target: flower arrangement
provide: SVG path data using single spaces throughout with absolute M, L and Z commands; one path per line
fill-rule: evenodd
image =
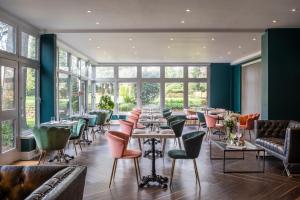
M 230 133 L 232 133 L 234 128 L 236 127 L 237 121 L 236 117 L 232 116 L 230 116 L 230 115 L 226 117 L 224 121 L 225 128 L 226 126 L 230 131 Z

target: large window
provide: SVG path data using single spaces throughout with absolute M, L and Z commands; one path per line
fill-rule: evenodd
M 189 107 L 203 107 L 207 106 L 207 83 L 202 82 L 199 82 L 195 83 L 188 83 L 188 101 Z
M 160 78 L 160 67 L 158 66 L 143 66 L 142 69 L 142 78 Z
M 9 25 L 5 23 L 0 21 L 0 50 L 5 51 L 11 53 L 15 53 L 15 29 L 14 27 Z
M 1 94 L 1 104 L 2 110 L 10 110 L 15 108 L 15 68 L 4 66 L 0 66 L 0 91 L 2 91 Z
M 113 83 L 109 82 L 104 82 L 100 83 L 96 83 L 95 86 L 95 102 L 96 106 L 94 107 L 98 108 L 98 105 L 100 101 L 100 98 L 105 95 L 107 95 L 111 97 L 112 101 L 114 101 L 114 88 Z
M 21 48 L 21 54 L 22 56 L 30 59 L 37 60 L 38 58 L 38 53 L 37 55 L 38 50 L 38 46 L 37 39 L 36 37 L 31 35 L 24 32 L 22 32 L 21 35 L 21 43 L 22 41 Z
M 70 114 L 70 99 L 69 92 L 70 84 L 69 75 L 61 73 L 59 74 L 58 83 L 58 114 L 60 119 L 64 119 L 67 118 Z
M 58 54 L 58 63 L 59 69 L 66 71 L 69 71 L 68 58 L 68 53 L 65 51 L 61 49 L 59 49 Z
M 136 83 L 119 83 L 119 102 L 118 108 L 119 106 L 119 111 L 123 112 L 127 112 L 132 110 L 137 104 L 136 102 L 137 100 L 137 96 Z
M 73 113 L 79 113 L 79 79 L 76 77 L 71 77 L 71 87 L 72 85 L 71 92 L 72 92 L 71 103 Z
M 87 101 L 88 111 L 91 111 L 92 109 L 92 96 L 93 98 L 92 89 L 92 85 L 91 81 L 88 81 L 87 94 L 87 99 L 88 103 Z
M 72 55 L 71 58 L 71 73 L 76 74 L 74 75 L 79 75 L 79 69 L 78 62 L 78 58 Z
M 165 78 L 183 78 L 184 76 L 183 67 L 181 66 L 168 66 L 166 67 L 165 68 Z
M 79 64 L 80 62 L 80 75 L 86 77 L 88 76 L 88 69 L 86 65 L 86 61 L 82 60 L 80 60 Z
M 189 66 L 188 69 L 188 78 L 207 78 L 207 67 L 205 66 Z
M 25 131 L 31 129 L 36 125 L 37 109 L 36 103 L 37 91 L 36 87 L 37 85 L 36 69 L 28 67 L 22 67 L 22 79 L 21 77 L 22 83 L 22 94 L 23 92 L 22 98 L 21 119 L 21 127 L 22 131 Z
M 123 67 L 119 67 L 119 78 L 136 78 L 137 76 L 137 67 L 135 66 L 121 66 Z
M 184 106 L 184 97 L 183 99 L 184 91 L 184 84 L 182 83 L 166 83 L 165 86 L 165 106 L 172 109 L 174 111 L 182 111 Z
M 143 107 L 152 107 L 150 106 L 156 107 L 160 106 L 160 83 L 154 83 L 144 82 L 142 83 L 141 94 L 141 102 Z
M 96 73 L 95 77 L 96 79 L 103 78 L 114 78 L 114 67 L 96 67 L 96 71 L 95 69 Z
M 0 123 L 0 127 L 1 145 L 1 149 L 2 153 L 3 153 L 15 148 L 15 139 L 14 120 L 7 120 L 5 121 L 1 121 Z

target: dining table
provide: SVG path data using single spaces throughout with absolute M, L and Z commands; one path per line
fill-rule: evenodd
M 150 139 L 151 143 L 151 161 L 152 159 L 151 166 L 151 174 L 146 176 L 143 176 L 140 185 L 139 183 L 139 187 L 144 188 L 142 187 L 147 187 L 151 186 L 150 183 L 158 183 L 160 187 L 164 188 L 165 189 L 167 188 L 168 178 L 157 174 L 156 171 L 156 158 L 161 157 L 159 154 L 159 150 L 156 149 L 156 138 L 166 139 L 169 138 L 175 138 L 175 136 L 174 132 L 166 132 L 165 130 L 161 130 L 157 129 L 154 131 L 150 129 L 145 129 L 147 130 L 142 130 L 134 131 L 132 135 L 132 138 L 143 139 L 148 138 L 146 139 Z
M 77 125 L 78 121 L 65 120 L 62 120 L 58 121 L 51 121 L 43 123 L 40 124 L 41 127 L 50 127 L 65 128 L 72 129 L 74 125 Z M 74 159 L 74 156 L 69 155 L 64 152 L 62 156 L 67 164 L 69 161 L 70 160 Z M 49 159 L 49 160 L 47 161 L 52 162 L 55 160 L 59 160 L 59 156 L 57 155 L 53 156 L 55 157 Z

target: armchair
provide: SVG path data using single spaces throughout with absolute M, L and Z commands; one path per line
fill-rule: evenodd
M 259 119 L 260 115 L 259 113 L 254 113 L 256 114 L 241 115 L 239 118 L 239 127 L 244 133 L 248 130 L 249 135 L 250 139 L 251 142 L 251 131 L 254 130 L 254 121 Z

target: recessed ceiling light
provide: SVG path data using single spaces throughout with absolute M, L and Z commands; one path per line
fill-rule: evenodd
M 229 55 L 232 53 L 229 51 L 226 53 Z
M 295 8 L 291 9 L 291 12 L 296 12 L 297 10 L 298 9 Z
M 175 40 L 173 39 L 175 38 L 170 38 L 171 41 Z
M 166 48 L 170 49 L 172 47 L 169 46 Z
M 213 37 L 210 39 L 213 41 L 215 41 L 215 38 Z
M 93 39 L 91 38 L 87 39 L 90 41 Z
M 87 13 L 91 13 L 92 11 L 91 10 L 87 10 Z
M 135 49 L 135 46 L 132 46 L 133 49 Z
M 184 24 L 186 22 L 183 20 L 182 19 L 180 23 Z
M 186 9 L 187 14 L 188 13 L 192 11 L 190 9 Z
M 272 23 L 277 23 L 277 20 L 274 19 L 273 21 L 272 19 Z
M 129 41 L 132 41 L 132 38 L 129 38 Z
M 256 38 L 254 37 L 251 39 L 254 41 L 256 41 Z
M 98 50 L 100 47 L 101 46 L 97 46 Z
M 96 22 L 96 25 L 99 25 L 100 23 L 101 22 Z
M 202 48 L 206 49 L 206 48 L 205 44 Z
M 240 45 L 237 47 L 240 49 L 243 47 Z

